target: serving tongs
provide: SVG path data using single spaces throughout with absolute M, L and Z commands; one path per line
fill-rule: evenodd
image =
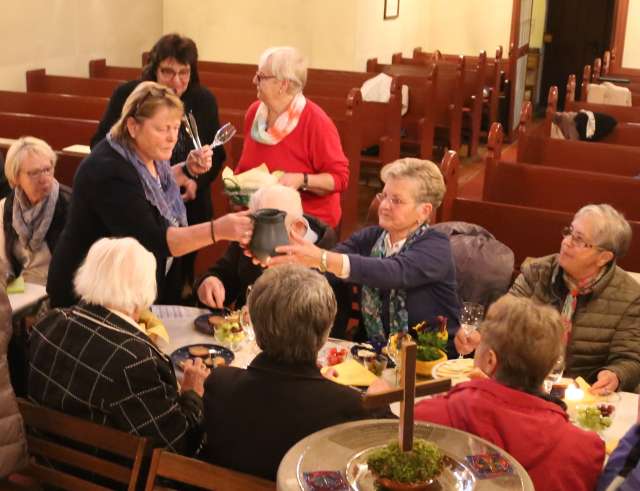
M 196 150 L 202 149 L 202 146 L 199 137 L 197 126 L 195 119 L 192 113 L 187 114 L 189 115 L 184 115 L 182 119 L 185 126 L 185 130 L 190 137 Z

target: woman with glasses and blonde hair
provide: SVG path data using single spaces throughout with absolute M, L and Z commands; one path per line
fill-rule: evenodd
M 634 391 L 640 382 L 640 285 L 615 263 L 628 251 L 631 238 L 631 228 L 623 215 L 607 204 L 589 204 L 576 213 L 570 226 L 564 230 L 559 253 L 536 259 L 529 259 L 524 262 L 519 275 L 509 293 L 515 296 L 532 298 L 537 302 L 553 306 L 561 314 L 565 327 L 565 373 L 571 377 L 581 376 L 594 385 L 590 388 L 594 393 L 604 394 L 617 390 Z M 456 343 L 460 351 L 469 352 L 474 345 L 458 338 Z
M 170 159 L 171 165 L 178 165 L 176 179 L 181 188 L 186 207 L 188 223 L 195 224 L 210 220 L 213 215 L 211 196 L 211 185 L 218 175 L 222 164 L 226 160 L 223 146 L 212 149 L 210 145 L 220 125 L 216 98 L 209 89 L 200 84 L 198 68 L 198 50 L 193 40 L 172 32 L 161 37 L 151 49 L 147 62 L 142 71 L 141 79 L 127 82 L 117 87 L 112 95 L 105 113 L 91 142 L 92 149 L 108 134 L 111 128 L 120 118 L 125 101 L 141 81 L 153 81 L 169 88 L 183 102 L 185 115 L 192 114 L 195 119 L 200 139 L 203 145 L 201 149 L 195 148 L 192 140 L 188 134 L 184 124 L 180 125 L 176 141 Z M 179 280 L 186 285 L 192 285 L 195 254 L 189 254 L 183 258 L 183 277 Z
M 4 284 L 21 276 L 28 282 L 42 285 L 46 284 L 51 256 L 65 224 L 69 202 L 69 191 L 60 185 L 54 177 L 54 171 L 57 158 L 56 154 L 46 142 L 33 136 L 22 137 L 12 144 L 8 151 L 4 169 L 7 180 L 12 189 L 9 195 L 0 202 L 0 271 L 7 273 L 0 281 Z
M 194 225 L 188 225 L 186 211 L 174 175 L 181 171 L 169 165 L 169 161 L 178 138 L 183 110 L 183 103 L 172 91 L 154 82 L 143 82 L 137 86 L 126 101 L 120 118 L 107 135 L 81 164 L 75 176 L 69 216 L 52 259 L 47 288 L 53 306 L 69 306 L 77 301 L 72 289 L 72 278 L 93 243 L 100 238 L 129 236 L 135 238 L 156 257 L 157 265 L 158 302 L 175 304 L 182 286 L 174 259 L 221 240 L 236 240 L 246 244 L 250 239 L 253 226 L 246 212 L 226 215 L 217 219 Z
M 300 190 L 304 212 L 320 219 L 332 227 L 337 227 L 341 218 L 340 193 L 346 189 L 349 178 L 349 164 L 343 152 L 338 132 L 333 122 L 321 108 L 302 94 L 307 78 L 307 62 L 297 49 L 290 47 L 272 47 L 262 53 L 253 82 L 256 86 L 258 100 L 249 107 L 245 117 L 243 150 L 235 172 L 240 173 L 265 163 L 271 171 L 280 170 L 285 172 L 279 183 Z
M 360 303 L 362 322 L 369 339 L 392 334 L 425 321 L 431 326 L 439 326 L 439 316 L 447 317 L 449 334 L 452 340 L 459 326 L 459 302 L 456 291 L 455 267 L 448 237 L 428 226 L 430 217 L 442 201 L 446 190 L 443 177 L 438 167 L 429 161 L 405 157 L 382 167 L 381 178 L 385 185 L 379 196 L 379 224 L 359 231 L 330 251 L 324 250 L 293 234 L 292 245 L 279 247 L 277 251 L 286 255 L 271 257 L 268 262 L 273 265 L 290 262 L 297 262 L 333 274 L 332 281 L 341 281 L 349 287 L 354 284 L 361 287 Z M 342 332 L 346 311 L 351 311 L 351 300 L 340 299 L 339 315 L 334 334 Z M 448 351 L 454 355 L 452 344 Z

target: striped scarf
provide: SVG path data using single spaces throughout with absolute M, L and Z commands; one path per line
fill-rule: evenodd
M 595 285 L 604 275 L 608 268 L 604 267 L 596 274 L 585 278 L 576 283 L 568 275 L 563 272 L 563 280 L 568 290 L 568 294 L 566 295 L 560 315 L 565 328 L 565 344 L 568 343 L 572 327 L 572 320 L 576 310 L 577 306 L 578 297 L 582 295 L 586 295 L 592 292 Z
M 256 112 L 252 126 L 251 135 L 254 140 L 260 143 L 268 145 L 276 145 L 288 135 L 296 128 L 302 113 L 306 105 L 306 99 L 302 93 L 298 93 L 293 99 L 286 110 L 278 116 L 275 122 L 271 127 L 267 128 L 267 122 L 268 108 L 262 101 Z

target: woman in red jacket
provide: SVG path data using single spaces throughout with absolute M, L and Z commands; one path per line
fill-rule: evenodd
M 416 419 L 446 425 L 475 434 L 505 449 L 523 465 L 533 480 L 536 489 L 548 491 L 593 491 L 601 471 L 605 454 L 604 443 L 596 433 L 584 431 L 571 424 L 564 409 L 541 391 L 542 384 L 558 357 L 563 346 L 561 340 L 564 330 L 559 314 L 552 308 L 535 304 L 530 300 L 506 295 L 492 305 L 482 326 L 482 338 L 475 355 L 475 365 L 488 377 L 456 385 L 447 395 L 420 402 L 415 409 Z
M 257 88 L 258 100 L 249 107 L 245 117 L 243 150 L 235 173 L 243 172 L 266 162 L 270 171 L 281 170 L 285 172 L 279 183 L 301 191 L 304 212 L 320 219 L 334 228 L 339 224 L 341 216 L 340 193 L 346 189 L 349 177 L 348 161 L 343 152 L 336 127 L 327 114 L 317 105 L 305 97 L 302 92 L 306 82 L 307 74 L 306 60 L 294 47 L 277 47 L 266 50 L 261 56 L 253 81 Z

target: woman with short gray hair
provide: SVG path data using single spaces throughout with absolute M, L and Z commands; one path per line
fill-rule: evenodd
M 307 80 L 307 62 L 297 49 L 290 47 L 273 47 L 266 50 L 260 57 L 257 71 L 253 79 L 259 100 L 252 104 L 245 115 L 244 146 L 235 172 L 240 173 L 266 163 L 270 171 L 281 170 L 285 172 L 279 183 L 301 191 L 304 212 L 318 218 L 333 228 L 337 227 L 341 218 L 340 193 L 346 190 L 349 178 L 349 164 L 343 152 L 339 134 L 332 120 L 319 106 L 304 96 L 302 92 Z
M 340 336 L 344 331 L 352 303 L 350 295 L 354 284 L 359 286 L 362 336 L 374 342 L 397 332 L 402 332 L 424 321 L 432 328 L 439 326 L 443 316 L 447 319 L 450 340 L 454 338 L 459 326 L 459 302 L 457 294 L 454 263 L 448 236 L 428 226 L 432 215 L 443 200 L 446 189 L 443 176 L 437 165 L 430 161 L 411 158 L 404 158 L 385 165 L 381 171 L 381 178 L 385 184 L 382 193 L 378 194 L 378 225 L 360 230 L 330 251 L 324 250 L 294 235 L 289 246 L 281 246 L 275 250 L 284 255 L 269 258 L 272 265 L 295 262 L 330 273 L 335 287 L 341 292 L 339 313 L 333 336 Z M 457 356 L 451 341 L 448 350 L 450 356 Z
M 204 397 L 206 430 L 211 442 L 206 459 L 215 464 L 267 478 L 275 481 L 278 465 L 289 448 L 303 438 L 326 427 L 349 421 L 389 415 L 388 408 L 376 413 L 363 410 L 361 392 L 331 381 L 322 376 L 316 362 L 319 351 L 327 339 L 336 310 L 336 303 L 331 287 L 323 276 L 312 270 L 296 264 L 267 269 L 256 281 L 248 299 L 249 310 L 259 347 L 263 350 L 249 365 L 246 370 L 234 367 L 220 367 L 206 380 Z M 378 381 L 369 388 L 370 392 L 381 388 Z
M 153 445 L 190 455 L 195 453 L 202 441 L 202 398 L 204 380 L 210 372 L 200 360 L 184 362 L 182 382 L 178 385 L 171 360 L 158 348 L 140 323 L 144 320 L 141 314 L 149 308 L 156 295 L 156 261 L 154 255 L 133 238 L 103 238 L 92 246 L 75 276 L 74 285 L 82 301 L 76 306 L 68 309 L 55 309 L 34 326 L 31 334 L 28 393 L 30 398 L 40 404 L 69 414 L 148 438 Z
M 583 376 L 592 385 L 591 390 L 598 394 L 606 394 L 616 390 L 633 391 L 640 382 L 640 285 L 627 273 L 617 265 L 617 260 L 627 251 L 631 238 L 631 229 L 625 218 L 608 204 L 590 204 L 580 209 L 575 215 L 570 225 L 564 228 L 559 253 L 536 259 L 527 259 L 509 293 L 516 296 L 532 298 L 538 302 L 551 305 L 559 311 L 564 322 L 566 350 L 565 356 L 566 372 L 569 377 Z M 460 340 L 455 340 L 462 352 L 470 351 L 474 342 L 463 347 Z

